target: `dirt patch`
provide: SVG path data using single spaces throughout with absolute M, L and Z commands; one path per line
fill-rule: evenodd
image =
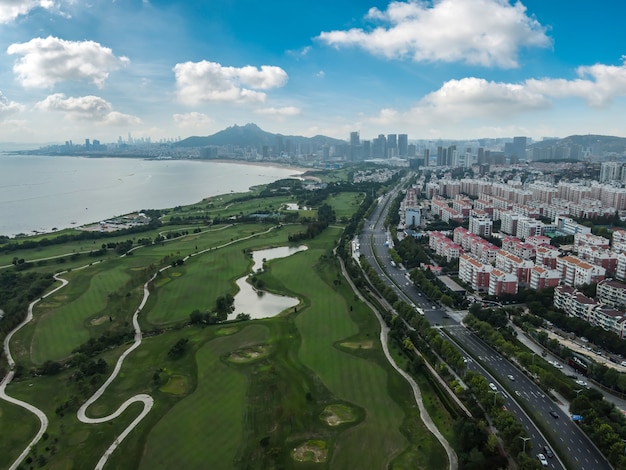
M 251 362 L 258 359 L 266 356 L 269 352 L 269 345 L 258 345 L 253 347 L 244 348 L 234 351 L 228 356 L 228 360 L 232 362 L 239 363 Z
M 357 417 L 354 409 L 349 406 L 341 404 L 332 404 L 334 405 L 329 405 L 321 412 L 320 418 L 330 426 L 337 426 L 342 424 L 356 421 Z
M 320 440 L 310 440 L 293 449 L 291 453 L 293 459 L 299 462 L 308 462 L 319 463 L 326 462 L 328 455 L 327 442 Z
M 373 348 L 373 340 L 363 340 L 365 341 L 357 342 L 346 342 L 340 343 L 341 346 L 352 349 L 369 349 Z
M 90 325 L 95 326 L 97 326 L 109 321 L 109 316 L 101 316 L 90 321 Z

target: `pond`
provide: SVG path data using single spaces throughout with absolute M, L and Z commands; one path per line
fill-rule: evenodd
M 240 313 L 245 313 L 250 315 L 251 319 L 256 319 L 272 317 L 287 309 L 294 307 L 299 304 L 299 299 L 295 298 L 271 293 L 256 289 L 251 284 L 247 282 L 248 274 L 236 281 L 239 290 L 234 299 L 234 305 L 235 309 L 233 313 L 230 317 L 233 318 Z M 263 268 L 263 262 L 286 257 L 307 249 L 305 245 L 294 247 L 279 247 L 251 252 L 254 263 L 252 268 L 252 272 L 257 272 Z

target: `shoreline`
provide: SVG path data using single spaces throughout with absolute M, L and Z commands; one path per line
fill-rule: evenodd
M 294 172 L 284 178 L 295 178 L 307 181 L 321 182 L 320 178 L 305 174 L 316 169 L 312 168 L 305 168 L 278 162 L 248 161 L 229 159 L 211 159 L 207 160 L 191 159 L 162 159 L 161 161 L 180 161 L 203 162 L 211 162 L 234 165 L 242 165 L 261 168 L 262 167 L 293 171 Z M 89 228 L 103 221 L 92 221 L 75 225 L 75 222 L 67 226 L 61 226 L 57 229 L 44 229 L 34 230 L 17 234 L 0 234 L 2 238 L 9 237 L 5 241 L 23 240 L 33 237 L 52 235 L 68 230 L 79 232 L 82 231 L 94 231 Z M 137 212 L 138 211 L 134 210 L 129 212 L 119 213 L 103 220 L 107 220 L 125 217 Z M 204 196 L 197 200 L 188 204 L 196 204 L 207 198 L 217 196 L 228 194 L 228 192 L 223 193 L 210 196 Z M 260 185 L 252 185 L 243 192 L 252 191 Z M 81 155 L 76 155 L 73 157 L 91 159 L 92 157 Z M 139 160 L 153 161 L 157 159 L 143 158 L 135 158 Z M 169 206 L 164 209 L 170 209 L 175 206 Z M 109 156 L 104 158 L 121 158 Z

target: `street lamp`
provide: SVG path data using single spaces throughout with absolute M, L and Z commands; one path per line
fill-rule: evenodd
M 526 442 L 531 439 L 530 437 L 526 437 L 518 436 L 519 438 L 523 440 L 523 452 L 525 453 Z
M 495 390 L 497 391 L 490 391 L 488 392 L 494 394 L 494 401 L 493 405 L 495 408 L 496 403 L 496 399 L 499 392 L 499 391 Z
M 580 390 L 575 390 L 576 396 L 578 398 L 580 392 L 584 391 L 584 389 L 578 389 Z

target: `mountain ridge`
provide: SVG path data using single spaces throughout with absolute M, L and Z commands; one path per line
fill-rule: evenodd
M 202 147 L 213 146 L 236 145 L 244 147 L 257 147 L 265 145 L 270 147 L 276 143 L 277 138 L 281 138 L 285 141 L 290 140 L 295 144 L 302 143 L 312 143 L 320 145 L 327 144 L 331 145 L 346 144 L 347 141 L 321 135 L 310 137 L 276 134 L 265 131 L 253 123 L 248 123 L 242 126 L 234 125 L 216 133 L 208 136 L 190 136 L 176 143 L 176 147 Z

